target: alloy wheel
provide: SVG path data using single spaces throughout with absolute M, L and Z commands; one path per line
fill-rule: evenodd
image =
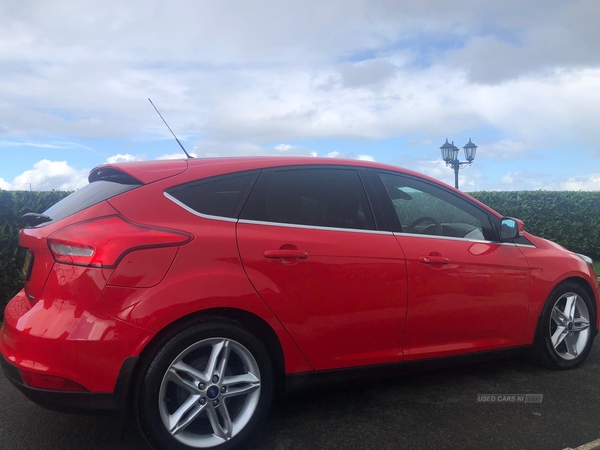
M 590 338 L 590 317 L 588 308 L 583 298 L 577 294 L 572 292 L 568 292 L 559 297 L 555 303 L 552 310 L 550 320 L 550 340 L 556 354 L 561 358 L 565 360 L 572 360 L 578 357 L 584 350 Z
M 165 373 L 161 383 L 159 397 L 159 410 L 163 425 L 173 438 L 182 443 L 193 448 L 211 448 L 227 442 L 234 437 L 249 423 L 257 408 L 260 396 L 261 380 L 259 367 L 251 352 L 239 342 L 225 338 L 209 338 L 196 343 L 188 347 L 175 358 Z

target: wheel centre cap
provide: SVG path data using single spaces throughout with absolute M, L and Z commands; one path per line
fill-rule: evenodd
M 219 389 L 216 385 L 212 385 L 207 389 L 206 394 L 209 399 L 212 400 L 216 399 L 219 395 Z
M 574 322 L 569 322 L 567 326 L 568 330 L 569 331 L 573 331 L 574 326 L 573 323 Z

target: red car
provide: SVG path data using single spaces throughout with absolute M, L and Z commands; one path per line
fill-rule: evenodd
M 29 227 L 21 230 L 20 245 L 28 251 L 24 270 L 25 286 L 8 304 L 0 337 L 1 360 L 7 378 L 37 404 L 54 409 L 117 411 L 134 414 L 147 441 L 156 448 L 231 448 L 245 444 L 264 419 L 276 393 L 315 382 L 405 369 L 424 364 L 476 359 L 504 353 L 531 350 L 539 362 L 557 369 L 571 369 L 586 360 L 598 328 L 598 289 L 591 259 L 524 232 L 521 221 L 503 217 L 461 192 L 416 173 L 377 163 L 331 159 L 279 157 L 200 159 L 103 165 L 91 171 L 88 184 L 41 214 L 31 214 Z

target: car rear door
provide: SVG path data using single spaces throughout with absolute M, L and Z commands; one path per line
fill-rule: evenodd
M 405 361 L 523 345 L 529 306 L 529 268 L 526 258 L 515 244 L 498 242 L 490 214 L 474 203 L 448 189 L 407 175 L 373 171 L 374 182 L 380 193 L 394 233 L 406 256 L 408 275 L 408 297 L 407 318 L 403 348 Z
M 325 166 L 303 166 L 263 170 L 238 222 L 237 233 L 240 254 L 247 274 L 257 291 L 283 324 L 315 369 L 319 370 L 402 361 L 401 349 L 406 311 L 406 267 L 403 253 L 391 232 L 384 229 L 387 224 L 376 212 L 383 213 L 377 203 L 375 216 L 365 189 L 364 180 L 372 191 L 371 199 L 379 201 L 366 171 L 351 167 Z

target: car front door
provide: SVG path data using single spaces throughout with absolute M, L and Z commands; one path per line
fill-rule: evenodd
M 404 256 L 392 233 L 378 228 L 362 179 L 367 183 L 372 183 L 364 169 L 333 166 L 322 167 L 307 166 L 292 168 L 277 168 L 263 171 L 240 217 L 237 228 L 239 251 L 247 274 L 257 291 L 283 324 L 316 370 L 395 362 L 402 361 L 402 339 L 406 314 L 406 268 Z
M 395 235 L 405 254 L 408 272 L 408 299 L 407 318 L 403 348 L 406 361 L 522 345 L 526 326 L 529 304 L 529 267 L 523 254 L 515 244 L 498 242 L 490 214 L 474 203 L 452 191 L 409 175 L 372 171 L 373 179 L 380 193 Z

